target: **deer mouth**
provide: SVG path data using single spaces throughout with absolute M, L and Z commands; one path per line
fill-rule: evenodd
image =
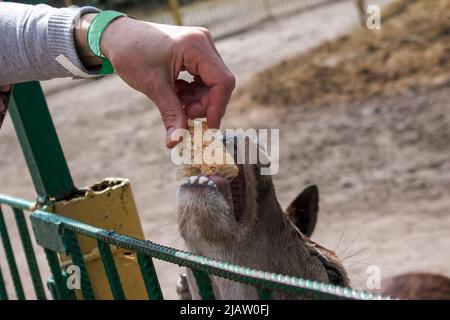
M 238 165 L 239 169 L 239 173 L 238 176 L 230 180 L 218 175 L 213 175 L 209 176 L 203 175 L 197 175 L 189 177 L 187 183 L 182 186 L 185 188 L 194 189 L 198 192 L 206 191 L 203 196 L 208 197 L 222 196 L 226 201 L 236 221 L 239 225 L 243 225 L 248 219 L 247 192 L 247 183 L 245 178 L 244 165 Z

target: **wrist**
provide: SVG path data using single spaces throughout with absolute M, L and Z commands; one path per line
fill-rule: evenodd
M 102 63 L 101 59 L 94 54 L 90 49 L 87 44 L 87 33 L 89 26 L 91 22 L 97 14 L 95 13 L 89 13 L 81 16 L 78 24 L 74 31 L 74 39 L 77 53 L 83 65 L 89 68 L 95 67 L 101 65 Z
M 117 50 L 120 50 L 121 45 L 119 44 L 123 43 L 125 39 L 121 38 L 123 34 L 127 34 L 127 30 L 129 26 L 134 20 L 126 16 L 124 16 L 115 19 L 108 24 L 103 33 L 100 43 L 100 49 L 103 55 L 107 58 L 112 62 L 114 61 L 114 57 Z

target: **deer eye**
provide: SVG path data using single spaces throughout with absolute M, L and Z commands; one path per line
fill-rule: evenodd
M 325 268 L 328 277 L 331 284 L 337 285 L 340 286 L 347 286 L 347 282 L 345 276 L 343 275 L 341 270 L 334 265 L 334 264 L 324 257 L 320 255 L 317 256 L 317 257 Z
M 335 285 L 341 286 L 345 286 L 346 285 L 344 280 L 340 272 L 333 268 L 327 268 L 326 266 L 326 271 L 330 282 Z

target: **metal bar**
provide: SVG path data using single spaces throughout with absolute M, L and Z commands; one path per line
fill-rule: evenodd
M 12 197 L 8 195 L 2 194 L 0 192 L 0 203 L 11 207 L 20 209 L 25 210 L 30 210 L 35 204 L 36 203 L 25 200 Z
M 203 301 L 204 300 L 215 300 L 215 298 L 211 282 L 208 274 L 202 271 L 194 270 L 192 270 L 194 276 L 196 281 L 197 286 L 199 290 L 199 293 Z
M 5 284 L 2 272 L 0 267 L 0 300 L 8 300 L 8 295 L 7 293 Z
M 31 217 L 32 221 L 35 220 L 56 225 L 61 231 L 70 230 L 84 236 L 103 241 L 115 246 L 129 250 L 192 269 L 202 271 L 211 275 L 238 282 L 296 295 L 306 295 L 313 297 L 364 300 L 372 300 L 391 299 L 371 292 L 361 291 L 294 277 L 290 276 L 271 273 L 231 264 L 200 256 L 187 252 L 160 245 L 156 243 L 137 239 L 93 226 L 65 217 L 60 216 L 40 210 L 36 210 Z M 3 200 L 0 195 L 0 202 Z
M 81 250 L 79 246 L 78 241 L 75 234 L 70 230 L 64 230 L 63 240 L 72 258 L 72 263 L 80 268 L 81 275 L 81 289 L 83 293 L 84 299 L 89 300 L 94 300 L 95 298 L 90 280 Z
M 53 300 L 63 300 L 60 294 L 56 284 L 53 278 L 51 277 L 47 279 L 47 287 Z
M 58 290 L 59 295 L 62 300 L 69 300 L 68 288 L 67 287 L 66 282 L 63 277 L 60 267 L 58 258 L 57 253 L 53 251 L 45 248 L 44 250 L 50 270 L 52 274 L 53 278 L 54 281 Z
M 54 198 L 58 200 L 62 199 L 70 195 L 75 189 L 65 158 L 40 85 L 38 82 L 28 82 L 15 85 L 13 91 L 13 98 L 10 103 L 9 111 L 36 190 L 41 201 L 44 202 L 50 198 Z
M 23 211 L 14 207 L 13 210 L 15 216 L 16 222 L 23 247 L 32 280 L 37 300 L 46 300 L 46 297 L 40 273 L 39 269 L 34 252 L 28 229 L 25 219 Z
M 268 289 L 262 288 L 257 288 L 257 290 L 258 296 L 260 300 L 273 300 L 273 298 L 272 291 Z
M 141 272 L 147 292 L 148 296 L 150 300 L 162 300 L 164 299 L 154 265 L 151 257 L 137 252 L 137 257 Z
M 9 268 L 14 285 L 18 301 L 19 300 L 25 300 L 25 296 L 20 277 L 14 255 L 13 250 L 11 246 L 10 240 L 6 226 L 6 225 L 1 207 L 0 208 L 0 235 L 2 239 L 3 245 Z
M 100 240 L 97 240 L 98 247 L 102 260 L 105 271 L 110 287 L 114 300 L 126 300 L 126 298 L 122 286 L 120 278 L 115 263 L 109 244 L 106 243 Z

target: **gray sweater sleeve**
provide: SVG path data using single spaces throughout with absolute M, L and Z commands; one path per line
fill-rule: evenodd
M 86 78 L 98 76 L 96 71 L 88 71 L 81 62 L 77 54 L 74 39 L 74 29 L 82 14 L 99 12 L 97 8 L 89 7 L 78 8 L 74 7 L 58 9 L 45 5 L 29 5 L 0 2 L 0 86 L 34 80 L 46 80 L 61 77 Z

